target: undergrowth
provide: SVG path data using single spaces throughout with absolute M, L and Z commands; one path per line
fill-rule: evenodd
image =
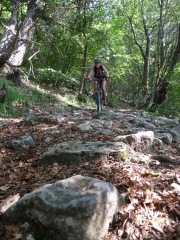
M 5 98 L 5 102 L 0 103 L 0 116 L 5 117 L 21 117 L 26 115 L 32 107 L 33 108 L 36 105 L 47 108 L 45 107 L 56 105 L 59 107 L 65 107 L 70 105 L 75 107 L 90 108 L 96 109 L 96 104 L 92 97 L 93 90 L 93 86 L 89 86 L 87 90 L 89 95 L 78 95 L 77 86 L 71 87 L 65 84 L 59 88 L 51 86 L 46 83 L 40 83 L 40 81 L 24 81 L 20 89 L 14 86 L 13 82 L 7 80 L 0 75 L 0 89 L 5 81 L 8 90 Z M 173 118 L 176 117 L 180 118 L 180 103 L 178 94 L 175 95 L 177 88 L 179 88 L 179 85 L 172 85 L 166 101 L 157 108 L 155 112 L 149 114 L 158 115 L 162 115 Z M 120 95 L 115 95 L 109 92 L 107 97 L 108 103 L 108 107 L 113 108 L 119 109 L 130 108 L 129 104 L 121 99 Z M 41 77 L 44 81 L 45 75 L 47 78 L 47 72 L 41 72 Z M 53 74 L 56 80 L 57 74 Z
M 41 85 L 31 81 L 22 82 L 22 87 L 18 88 L 14 86 L 13 82 L 6 80 L 0 76 L 0 90 L 5 82 L 7 89 L 7 94 L 5 98 L 5 102 L 0 103 L 0 116 L 5 117 L 21 117 L 26 115 L 29 111 L 34 106 L 38 105 L 45 108 L 49 106 L 53 106 L 56 105 L 62 107 L 66 107 L 70 105 L 77 107 L 83 107 L 94 108 L 95 104 L 91 98 L 92 97 L 85 97 L 85 101 L 79 101 L 77 92 L 70 90 L 65 87 L 61 87 L 60 89 L 54 88 L 47 85 Z
M 54 96 L 52 96 L 45 91 L 42 90 L 42 89 L 35 85 L 31 85 L 24 82 L 20 88 L 15 87 L 11 81 L 4 80 L 1 76 L 0 81 L 0 88 L 2 88 L 4 81 L 7 89 L 7 93 L 5 97 L 5 101 L 2 103 L 0 103 L 0 115 L 4 117 L 17 117 L 24 116 L 34 104 L 39 104 L 45 107 L 57 101 Z

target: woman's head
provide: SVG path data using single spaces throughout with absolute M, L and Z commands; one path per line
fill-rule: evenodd
M 101 59 L 96 59 L 94 60 L 95 64 L 102 63 Z

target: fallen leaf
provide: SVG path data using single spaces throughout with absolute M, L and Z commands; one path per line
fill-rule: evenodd
M 20 233 L 15 233 L 14 238 L 15 236 L 15 240 L 23 239 L 22 238 L 22 234 Z
M 5 191 L 7 191 L 9 189 L 10 185 L 5 185 L 3 186 L 2 187 L 1 185 L 0 190 Z
M 171 185 L 176 191 L 180 192 L 180 185 L 176 183 L 172 183 Z

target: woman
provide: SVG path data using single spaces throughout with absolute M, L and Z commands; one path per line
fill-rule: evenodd
M 106 100 L 106 81 L 109 77 L 109 75 L 108 70 L 100 63 L 102 63 L 101 59 L 95 59 L 95 63 L 94 67 L 90 70 L 90 72 L 87 77 L 89 79 L 91 78 L 94 73 L 94 95 L 95 97 L 97 87 L 97 83 L 96 79 L 101 79 L 102 81 L 102 85 L 101 85 L 103 97 L 103 105 L 105 106 L 107 105 Z

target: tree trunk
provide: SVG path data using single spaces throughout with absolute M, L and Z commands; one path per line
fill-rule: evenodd
M 144 7 L 142 2 L 141 9 L 142 19 L 143 23 L 145 38 L 146 41 L 145 48 L 143 46 L 138 40 L 136 35 L 136 31 L 133 22 L 133 18 L 131 17 L 126 13 L 130 24 L 133 36 L 135 43 L 138 47 L 140 51 L 144 61 L 143 66 L 143 83 L 142 81 L 143 87 L 143 94 L 145 97 L 148 92 L 149 88 L 149 70 L 150 52 L 151 43 L 149 31 L 146 21 L 146 17 L 144 15 Z
M 0 39 L 0 67 L 2 67 L 6 64 L 10 67 L 10 72 L 8 78 L 12 78 L 16 85 L 20 85 L 21 81 L 20 78 L 19 69 L 18 69 L 22 64 L 27 48 L 28 44 L 31 39 L 33 33 L 36 15 L 36 11 L 37 7 L 40 2 L 40 0 L 33 0 L 29 1 L 25 18 L 20 22 L 19 17 L 19 8 L 22 1 L 18 0 L 12 0 L 12 9 L 11 16 L 2 36 Z
M 8 26 L 6 26 L 2 24 L 4 27 L 4 31 L 0 39 L 0 67 L 3 67 L 7 60 L 11 55 L 12 52 L 14 48 L 15 43 L 18 37 L 18 33 L 17 29 L 19 11 L 20 1 L 21 0 L 12 0 L 12 5 L 11 16 L 7 25 Z
M 156 91 L 154 95 L 153 101 L 153 105 L 158 105 L 162 103 L 163 103 L 166 98 L 168 90 L 169 84 L 169 82 L 167 81 L 162 81 L 161 85 L 159 87 Z
M 5 101 L 5 95 L 6 97 L 8 90 L 7 92 L 7 88 L 4 82 L 3 85 L 3 86 L 0 90 L 0 103 L 4 103 Z
M 85 68 L 86 66 L 87 52 L 88 46 L 86 42 L 83 50 L 83 60 L 82 67 L 81 82 L 79 92 L 79 94 L 81 94 L 85 91 L 86 91 L 84 83 Z
M 168 89 L 171 77 L 173 73 L 173 71 L 175 67 L 177 62 L 179 61 L 180 57 L 180 23 L 178 26 L 178 32 L 177 43 L 175 48 L 171 59 L 169 59 L 169 67 L 165 76 L 161 78 L 161 77 L 159 78 L 157 82 L 158 82 L 158 86 L 156 88 L 156 92 L 155 90 L 153 101 L 151 105 L 149 105 L 149 109 L 154 110 L 156 109 L 157 105 L 163 103 L 166 98 L 168 91 Z
M 6 77 L 9 81 L 10 80 L 14 82 L 15 86 L 21 86 L 21 79 L 20 72 L 19 68 L 11 67 L 10 68 L 7 64 L 6 68 L 7 66 L 8 72 Z

